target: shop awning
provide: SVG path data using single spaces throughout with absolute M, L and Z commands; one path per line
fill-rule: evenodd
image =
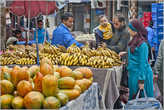
M 10 11 L 14 14 L 18 16 L 24 16 L 30 18 L 38 16 L 39 14 L 48 15 L 54 13 L 55 10 L 57 10 L 56 2 L 54 1 L 36 1 L 38 0 L 34 1 L 33 0 L 29 1 L 23 0 L 19 1 L 15 0 L 11 3 L 10 7 Z
M 78 3 L 87 2 L 91 2 L 91 0 L 69 0 L 69 3 Z

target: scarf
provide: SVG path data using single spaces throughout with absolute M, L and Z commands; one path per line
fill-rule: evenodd
M 136 19 L 132 20 L 129 24 L 129 28 L 134 31 L 138 33 L 134 36 L 133 37 L 133 38 L 129 43 L 128 45 L 130 48 L 131 53 L 134 53 L 135 48 L 140 46 L 141 44 L 147 40 L 147 32 L 142 23 Z
M 98 28 L 99 30 L 103 32 L 103 39 L 107 40 L 111 38 L 112 38 L 112 26 L 109 22 L 106 27 L 103 27 L 101 24 Z

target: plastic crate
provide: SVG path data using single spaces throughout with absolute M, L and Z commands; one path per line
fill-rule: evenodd
M 156 36 L 158 37 L 157 38 L 161 39 L 162 37 L 163 39 L 164 34 L 160 34 Z
M 158 9 L 163 9 L 164 7 L 164 3 L 158 3 Z
M 154 7 L 150 10 L 153 12 L 157 12 L 157 9 L 158 8 Z
M 162 25 L 164 23 L 163 20 L 164 19 L 157 19 L 157 26 L 160 25 Z
M 157 21 L 154 21 L 153 19 L 153 27 L 156 28 L 157 28 Z
M 157 17 L 163 17 L 164 16 L 164 12 L 160 11 L 158 12 L 157 13 Z
M 156 8 L 158 4 L 156 3 L 152 3 L 152 8 L 156 7 L 154 8 Z
M 164 12 L 164 8 L 160 9 L 157 9 L 157 12 Z

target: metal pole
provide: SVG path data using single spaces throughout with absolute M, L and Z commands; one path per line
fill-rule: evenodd
M 37 65 L 39 65 L 39 53 L 38 40 L 38 28 L 36 28 L 36 49 L 37 53 L 36 51 L 37 55 Z M 37 18 L 36 20 L 35 18 L 36 22 L 34 23 L 37 23 Z
M 44 39 L 44 44 L 46 40 L 47 30 L 47 25 L 45 23 L 45 28 Z M 46 7 L 46 15 L 45 22 L 46 23 L 48 12 L 48 2 L 47 0 Z
M 30 20 L 31 8 L 31 1 L 29 1 L 28 4 L 29 9 L 28 12 L 28 30 L 27 43 L 29 41 L 30 31 Z

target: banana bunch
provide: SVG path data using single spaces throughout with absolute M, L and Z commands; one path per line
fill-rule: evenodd
M 29 52 L 28 56 L 29 54 L 29 58 L 36 59 L 37 57 L 37 56 L 36 52 Z
M 6 51 L 6 52 L 1 54 L 2 57 L 16 57 L 14 54 L 14 52 L 10 52 Z
M 96 54 L 96 50 L 93 50 L 88 47 L 88 45 L 87 45 L 83 47 L 81 51 L 83 54 L 89 57 L 95 56 Z
M 113 59 L 106 56 L 93 56 L 95 57 L 91 57 L 88 61 L 88 65 L 95 68 L 110 68 L 114 66 L 114 60 Z
M 16 60 L 15 59 L 15 63 L 21 65 L 31 65 L 36 64 L 36 60 L 35 59 L 27 58 L 21 58 Z
M 77 44 L 72 44 L 71 46 L 67 48 L 67 53 L 73 53 L 71 54 L 76 53 L 81 53 L 81 52 L 80 48 L 75 45 Z
M 101 47 L 100 47 L 98 48 L 97 49 L 95 57 L 96 56 L 104 56 L 111 57 L 112 55 L 111 50 L 109 49 L 105 49 Z
M 0 56 L 0 65 L 10 65 L 15 63 L 15 59 L 11 57 L 4 57 Z
M 79 55 L 79 54 L 77 55 L 78 56 L 79 64 L 80 66 L 88 66 L 88 59 L 89 59 L 89 57 L 83 54 L 81 54 Z M 76 54 L 75 54 L 76 55 Z
M 20 58 L 28 58 L 29 56 L 30 55 L 25 52 L 16 51 L 15 53 L 14 51 L 14 55 Z
M 64 46 L 58 45 L 57 46 L 60 52 L 65 53 L 67 52 L 67 50 Z
M 78 63 L 78 57 L 76 56 L 74 56 L 69 53 L 62 53 L 60 57 L 59 56 L 59 61 L 61 65 L 65 65 L 70 66 L 79 64 Z
M 52 64 L 57 64 L 55 65 L 59 64 L 59 56 L 54 54 L 45 53 L 41 53 L 39 54 L 40 62 L 42 58 L 46 57 L 52 61 Z
M 42 50 L 41 52 L 43 53 L 56 54 L 60 53 L 60 49 L 54 46 L 46 46 L 48 45 L 44 46 L 43 52 Z
M 80 53 L 76 53 L 72 54 L 68 53 L 62 53 L 60 57 L 59 56 L 59 61 L 61 65 L 73 66 L 82 65 L 86 65 L 87 63 L 87 56 L 84 55 Z

